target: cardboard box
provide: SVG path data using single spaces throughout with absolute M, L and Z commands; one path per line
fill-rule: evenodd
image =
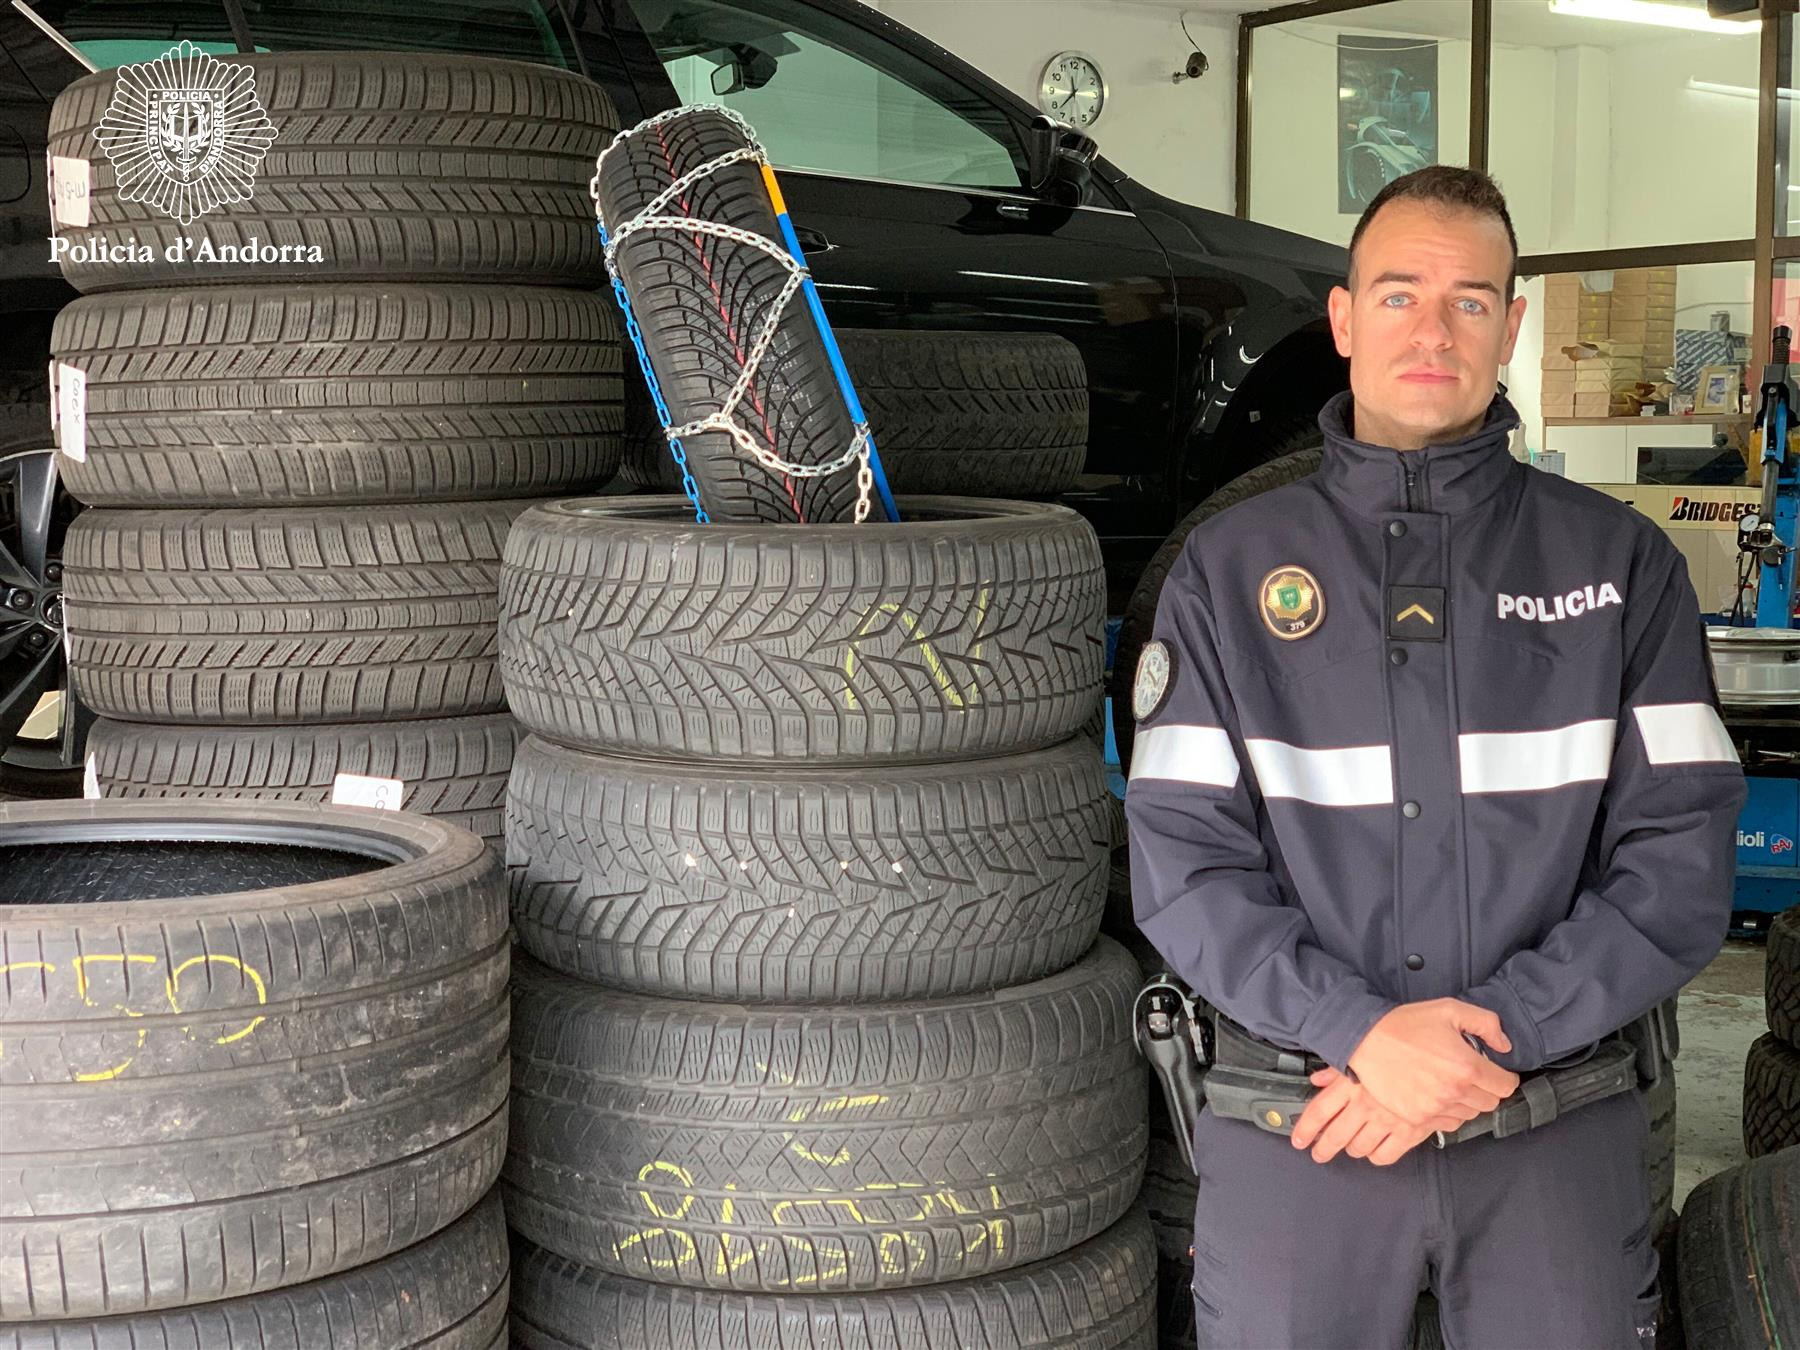
M 1760 509 L 1760 488 L 1749 487 L 1630 484 L 1591 484 L 1599 490 L 1629 504 L 1658 524 L 1685 557 L 1690 580 L 1705 614 L 1728 614 L 1732 608 L 1739 560 L 1737 521 L 1746 512 Z
M 1673 290 L 1677 281 L 1677 268 L 1672 266 L 1646 268 L 1618 269 L 1613 274 L 1613 294 L 1632 294 L 1662 288 Z

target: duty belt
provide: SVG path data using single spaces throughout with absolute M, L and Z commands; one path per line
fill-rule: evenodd
M 1217 1117 L 1250 1121 L 1266 1131 L 1288 1135 L 1315 1091 L 1308 1076 L 1327 1065 L 1315 1056 L 1283 1049 L 1255 1036 L 1194 997 L 1186 986 L 1167 974 L 1150 979 L 1137 998 L 1134 1020 L 1137 1047 L 1156 1071 L 1184 1156 L 1192 1169 L 1192 1128 L 1201 1108 L 1209 1103 Z M 1453 1132 L 1437 1132 L 1432 1139 L 1438 1148 L 1484 1136 L 1503 1138 L 1545 1125 L 1572 1110 L 1656 1081 L 1676 1050 L 1671 1006 L 1666 1004 L 1580 1054 L 1523 1077 L 1517 1089 L 1493 1110 L 1480 1114 Z

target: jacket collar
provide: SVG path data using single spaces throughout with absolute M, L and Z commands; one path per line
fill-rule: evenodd
M 1508 451 L 1508 435 L 1521 419 L 1506 397 L 1496 394 L 1480 430 L 1460 441 L 1404 452 L 1355 440 L 1351 434 L 1352 394 L 1347 390 L 1330 399 L 1318 417 L 1325 442 L 1320 477 L 1327 491 L 1364 516 L 1406 511 L 1454 514 L 1475 507 L 1498 491 L 1520 467 Z M 1407 472 L 1413 473 L 1412 506 L 1407 506 Z

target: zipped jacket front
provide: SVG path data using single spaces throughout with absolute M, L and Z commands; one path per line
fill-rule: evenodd
M 1237 504 L 1195 527 L 1162 592 L 1154 633 L 1162 647 L 1138 679 L 1140 712 L 1128 794 L 1135 919 L 1175 973 L 1252 1033 L 1343 1067 L 1373 1023 L 1396 1004 L 1454 995 L 1496 1012 L 1514 1047 L 1494 1060 L 1521 1072 L 1581 1050 L 1654 1007 L 1693 977 L 1720 948 L 1731 910 L 1736 822 L 1747 789 L 1719 710 L 1698 605 L 1679 551 L 1651 521 L 1603 493 L 1515 462 L 1505 444 L 1518 414 L 1497 397 L 1480 432 L 1461 442 L 1402 452 L 1353 440 L 1347 393 L 1323 411 L 1324 461 L 1315 475 Z

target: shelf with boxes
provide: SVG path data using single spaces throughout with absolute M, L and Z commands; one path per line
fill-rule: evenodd
M 1541 409 L 1545 419 L 1607 419 L 1631 416 L 1640 406 L 1667 395 L 1668 372 L 1675 364 L 1676 271 L 1674 267 L 1620 269 L 1609 274 L 1558 274 L 1544 278 Z

